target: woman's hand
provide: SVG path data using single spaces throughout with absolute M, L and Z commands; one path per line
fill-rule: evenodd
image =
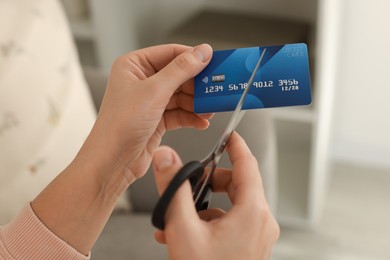
M 129 53 L 117 59 L 113 65 L 107 88 L 95 126 L 85 146 L 92 147 L 97 152 L 93 155 L 95 161 L 99 160 L 120 172 L 128 184 L 132 183 L 135 179 L 143 176 L 149 166 L 154 152 L 160 143 L 165 131 L 184 127 L 193 127 L 199 129 L 204 129 L 208 127 L 211 115 L 205 115 L 199 116 L 193 113 L 193 77 L 199 73 L 209 62 L 212 56 L 212 48 L 208 45 L 204 44 L 194 48 L 180 45 L 163 45 L 148 48 Z
M 279 235 L 279 227 L 269 208 L 265 198 L 260 174 L 257 162 L 244 141 L 237 133 L 233 133 L 227 147 L 228 153 L 233 166 L 233 170 L 218 169 L 213 176 L 212 190 L 218 192 L 227 192 L 233 205 L 232 209 L 227 212 L 217 209 L 210 209 L 197 213 L 195 209 L 190 185 L 188 181 L 179 188 L 171 202 L 165 217 L 165 230 L 156 232 L 155 237 L 158 242 L 167 244 L 170 259 L 211 259 L 215 260 L 242 259 L 250 260 L 269 259 L 274 244 L 277 240 Z M 154 155 L 153 162 L 158 191 L 162 193 L 174 175 L 182 165 L 180 158 L 171 148 L 161 147 Z

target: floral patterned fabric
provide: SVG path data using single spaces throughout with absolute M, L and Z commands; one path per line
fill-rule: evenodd
M 79 64 L 78 58 L 67 21 L 59 2 L 51 0 L 0 0 L 0 225 L 5 224 L 13 217 L 47 185 L 73 159 L 89 132 L 95 119 L 95 111 L 84 79 Z

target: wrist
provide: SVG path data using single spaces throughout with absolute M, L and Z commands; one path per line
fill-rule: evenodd
M 115 139 L 107 139 L 107 135 L 103 138 L 99 138 L 91 134 L 87 139 L 72 163 L 74 165 L 78 168 L 84 169 L 83 172 L 88 172 L 100 188 L 100 192 L 102 192 L 108 197 L 113 197 L 113 199 L 117 199 L 128 187 L 132 183 L 137 179 L 130 169 L 127 166 L 120 158 L 120 151 L 118 151 L 120 146 Z

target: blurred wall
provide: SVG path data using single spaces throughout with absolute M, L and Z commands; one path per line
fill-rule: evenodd
M 333 130 L 332 157 L 337 161 L 347 161 L 360 164 L 390 168 L 390 55 L 390 31 L 388 27 L 390 23 L 390 0 L 344 0 L 343 7 L 344 18 L 341 27 L 341 34 L 339 38 L 339 61 L 335 101 Z

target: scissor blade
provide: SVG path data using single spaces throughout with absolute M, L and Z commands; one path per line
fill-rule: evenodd
M 212 169 L 207 175 L 201 187 L 195 196 L 195 203 L 198 204 L 198 200 L 202 198 L 201 197 L 204 192 L 204 190 L 211 180 L 211 177 L 216 166 L 221 156 L 232 133 L 235 129 L 242 118 L 245 112 L 246 111 L 242 111 L 242 107 L 244 103 L 247 94 L 253 82 L 255 75 L 259 68 L 262 60 L 266 51 L 266 47 L 262 52 L 254 69 L 248 81 L 247 86 L 242 95 L 235 109 L 231 118 L 220 139 L 210 154 L 200 162 L 205 166 L 212 162 Z
M 248 81 L 247 86 L 242 95 L 237 105 L 227 126 L 223 134 L 219 143 L 219 144 L 224 146 L 232 133 L 235 130 L 242 118 L 246 111 L 242 111 L 242 107 L 246 98 L 247 94 L 249 90 L 252 85 L 254 78 L 260 66 L 260 64 L 263 58 L 266 51 L 266 47 L 262 52 L 254 69 Z

